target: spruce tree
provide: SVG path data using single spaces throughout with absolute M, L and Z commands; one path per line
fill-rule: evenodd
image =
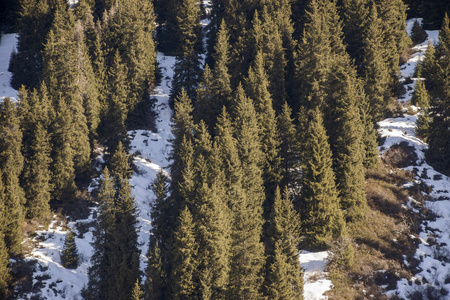
M 24 215 L 25 194 L 19 182 L 19 176 L 23 169 L 24 158 L 21 152 L 22 140 L 22 133 L 20 129 L 20 125 L 17 106 L 9 98 L 5 98 L 0 105 L 0 127 L 2 134 L 0 141 L 0 167 L 2 171 L 2 177 L 4 189 L 5 221 L 4 233 L 5 235 L 5 242 L 8 252 L 12 256 L 21 254 L 22 250 L 22 230 Z
M 302 221 L 302 228 L 311 245 L 318 247 L 324 247 L 328 239 L 337 238 L 345 235 L 346 227 L 343 218 L 335 183 L 335 177 L 332 166 L 332 155 L 323 123 L 322 115 L 317 108 L 311 112 L 311 119 L 304 143 L 305 143 L 305 149 L 302 166 L 303 171 L 302 186 L 302 203 L 301 207 Z
M 187 207 L 185 207 L 181 212 L 178 221 L 178 225 L 176 231 L 174 232 L 173 251 L 172 263 L 173 267 L 171 275 L 172 294 L 171 298 L 183 300 L 192 299 L 194 296 L 196 284 L 194 276 L 197 266 L 197 256 L 198 246 L 196 240 L 195 240 L 194 227 L 192 216 Z
M 143 298 L 143 293 L 140 286 L 139 281 L 139 279 L 137 279 L 133 287 L 133 289 L 131 295 L 131 299 L 134 300 L 142 300 Z
M 41 79 L 42 67 L 42 52 L 44 48 L 44 44 L 47 34 L 50 29 L 52 16 L 51 9 L 48 0 L 22 0 L 20 3 L 20 9 L 17 29 L 19 33 L 18 39 L 17 50 L 12 53 L 10 61 L 9 70 L 12 74 L 11 84 L 15 89 L 19 89 L 22 84 L 31 88 L 38 88 Z
M 9 259 L 8 250 L 5 243 L 5 235 L 6 217 L 6 213 L 4 188 L 2 180 L 0 180 L 0 297 L 7 299 L 8 295 L 8 287 L 12 278 L 11 277 L 9 265 L 10 264 Z M 2 173 L 0 170 L 0 178 L 2 178 Z
M 412 99 L 411 99 L 414 105 L 419 106 L 420 113 L 416 122 L 416 126 L 415 131 L 417 135 L 423 138 L 428 137 L 430 126 L 430 122 L 431 122 L 429 113 L 430 109 L 430 97 L 426 88 L 423 79 L 416 82 L 414 93 Z
M 378 17 L 376 5 L 372 4 L 368 18 L 368 23 L 364 30 L 361 52 L 362 54 L 362 59 L 360 65 L 359 63 L 361 73 L 364 80 L 364 90 L 367 96 L 369 109 L 368 114 L 372 117 L 374 122 L 380 120 L 384 115 L 390 96 L 389 83 L 389 71 L 383 50 L 385 46 L 382 39 L 382 34 L 381 21 Z
M 300 240 L 300 218 L 295 210 L 287 188 L 285 188 L 282 196 L 278 187 L 275 194 L 273 209 L 271 213 L 270 233 L 271 241 L 271 245 L 268 272 L 266 279 L 266 286 L 267 296 L 271 299 L 301 299 L 303 292 L 303 281 L 301 268 L 299 263 L 297 246 Z
M 74 232 L 70 231 L 66 234 L 63 250 L 61 256 L 61 263 L 63 267 L 70 269 L 75 269 L 78 267 L 79 263 L 79 259 L 78 250 L 76 244 Z
M 364 129 L 357 104 L 357 100 L 362 101 L 364 96 L 358 88 L 358 81 L 356 77 L 356 71 L 350 64 L 348 56 L 344 55 L 340 60 L 336 59 L 335 64 L 332 68 L 327 84 L 329 88 L 326 99 L 327 107 L 325 115 L 327 119 L 325 123 L 329 137 L 330 146 L 333 156 L 333 168 L 335 173 L 336 185 L 340 199 L 340 203 L 341 207 L 344 212 L 346 221 L 355 221 L 360 219 L 364 216 L 367 205 L 364 187 L 365 181 L 363 166 L 364 152 L 363 139 Z
M 56 104 L 56 116 L 54 121 L 51 125 L 50 131 L 52 132 L 51 139 L 52 148 L 51 157 L 52 161 L 50 167 L 52 172 L 51 181 L 53 184 L 52 195 L 52 199 L 57 201 L 60 205 L 71 201 L 75 196 L 76 189 L 75 180 L 74 157 L 74 151 L 71 146 L 73 127 L 71 115 L 65 101 L 60 96 Z
M 109 289 L 109 299 L 125 300 L 130 299 L 133 289 L 134 284 L 139 277 L 139 260 L 140 250 L 138 249 L 137 220 L 137 211 L 131 191 L 131 187 L 127 178 L 123 178 L 120 183 L 116 185 L 115 210 L 115 224 L 112 236 L 113 240 L 111 258 L 111 268 L 112 284 Z M 121 178 L 116 176 L 116 180 Z
M 265 260 L 263 245 L 261 241 L 263 220 L 262 215 L 262 205 L 265 198 L 262 175 L 262 167 L 264 160 L 259 137 L 260 131 L 257 120 L 257 115 L 252 100 L 245 95 L 243 88 L 239 86 L 236 93 L 236 105 L 234 122 L 238 154 L 241 162 L 242 176 L 242 191 L 238 194 L 239 198 L 233 200 L 232 212 L 234 216 L 232 226 L 232 232 L 229 298 L 234 299 L 260 299 L 263 281 L 262 270 Z
M 145 295 L 145 299 L 164 299 L 165 287 L 167 283 L 166 273 L 164 272 L 164 268 L 162 260 L 161 253 L 158 240 L 151 235 L 147 256 L 148 260 L 146 269 L 146 273 L 147 279 L 144 287 Z
M 88 272 L 89 278 L 88 286 L 86 292 L 83 296 L 86 299 L 109 299 L 109 291 L 112 290 L 112 279 L 113 275 L 111 269 L 119 266 L 112 266 L 113 237 L 114 227 L 116 222 L 115 217 L 115 209 L 114 205 L 116 192 L 114 188 L 114 179 L 111 178 L 107 166 L 102 173 L 102 178 L 99 185 L 98 201 L 99 205 L 96 228 L 94 232 L 93 243 L 93 254 L 91 258 L 91 265 Z
M 106 145 L 107 149 L 110 153 L 114 153 L 118 144 L 120 142 L 126 146 L 128 145 L 128 138 L 126 124 L 128 113 L 126 102 L 126 100 L 129 94 L 129 88 L 126 82 L 126 75 L 127 71 L 126 67 L 122 62 L 121 56 L 117 50 L 115 53 L 113 64 L 109 70 L 107 82 L 109 88 L 106 98 L 107 111 L 101 127 L 102 142 Z
M 287 186 L 293 194 L 294 196 L 298 196 L 300 187 L 299 185 L 301 176 L 300 167 L 300 156 L 301 156 L 299 144 L 297 137 L 296 127 L 294 125 L 294 121 L 291 116 L 292 115 L 292 111 L 286 101 L 282 107 L 282 111 L 278 117 L 278 130 L 281 139 L 280 150 L 280 155 L 282 159 L 282 175 L 281 186 Z

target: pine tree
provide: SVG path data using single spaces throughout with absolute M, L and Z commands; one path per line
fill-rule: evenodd
M 302 166 L 303 172 L 302 185 L 303 191 L 302 195 L 303 201 L 301 209 L 303 227 L 310 244 L 316 246 L 323 247 L 328 239 L 333 238 L 337 238 L 345 235 L 346 229 L 341 210 L 335 183 L 335 178 L 332 166 L 332 154 L 329 146 L 328 139 L 323 124 L 323 119 L 319 110 L 315 109 L 311 114 L 311 119 L 305 142 L 305 149 Z
M 428 36 L 426 32 L 422 27 L 420 23 L 416 20 L 415 20 L 413 24 L 413 26 L 411 30 L 411 38 L 412 42 L 416 45 L 424 42 Z
M 195 280 L 194 276 L 197 266 L 197 256 L 198 246 L 194 234 L 194 228 L 192 216 L 187 207 L 185 207 L 181 212 L 178 221 L 178 226 L 174 234 L 173 258 L 172 256 L 173 263 L 173 267 L 171 275 L 172 291 L 172 299 L 178 299 L 182 300 L 192 299 L 195 292 Z
M 0 127 L 2 134 L 0 141 L 0 169 L 3 170 L 2 177 L 4 189 L 5 221 L 4 233 L 5 235 L 5 243 L 9 254 L 13 256 L 21 254 L 22 250 L 22 230 L 24 215 L 25 194 L 19 182 L 19 176 L 23 169 L 23 157 L 21 152 L 22 140 L 22 133 L 20 129 L 20 125 L 17 106 L 8 98 L 5 98 L 0 105 Z
M 372 118 L 369 114 L 369 105 L 367 105 L 367 97 L 361 102 L 360 109 L 359 107 L 362 122 L 364 127 L 363 135 L 364 155 L 363 164 L 365 168 L 371 168 L 375 167 L 378 163 L 378 153 L 379 155 L 378 149 L 377 132 L 375 128 L 373 123 Z
M 63 250 L 61 256 L 61 263 L 63 267 L 70 269 L 75 269 L 78 267 L 79 263 L 79 258 L 78 251 L 75 239 L 75 234 L 71 231 L 69 231 L 66 235 Z
M 266 284 L 267 296 L 271 299 L 302 299 L 303 287 L 302 273 L 298 259 L 298 253 L 297 246 L 300 240 L 300 218 L 295 210 L 287 189 L 284 190 L 282 197 L 278 187 L 275 192 L 275 196 L 273 208 L 271 215 L 271 251 L 270 262 L 266 279 Z
M 122 180 L 131 178 L 133 172 L 131 168 L 129 158 L 126 151 L 120 141 L 116 150 L 113 154 L 111 158 L 109 163 L 111 172 L 111 176 L 115 178 L 116 187 L 122 183 Z

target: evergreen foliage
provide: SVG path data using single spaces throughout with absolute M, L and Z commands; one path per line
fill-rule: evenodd
M 8 250 L 5 243 L 5 239 L 6 213 L 4 188 L 2 179 L 0 182 L 0 297 L 7 299 L 8 295 L 8 287 L 11 282 L 12 277 L 11 277 L 9 265 L 10 265 L 9 258 Z M 2 173 L 0 170 L 0 178 L 2 178 Z
M 419 44 L 425 41 L 428 35 L 422 27 L 420 23 L 419 23 L 416 19 L 411 30 L 411 39 L 414 44 Z
M 346 235 L 346 228 L 342 213 L 340 206 L 338 194 L 335 183 L 335 177 L 332 166 L 332 155 L 323 123 L 323 117 L 319 110 L 315 109 L 311 114 L 311 119 L 304 143 L 305 143 L 305 149 L 302 166 L 303 171 L 302 186 L 303 189 L 301 210 L 304 233 L 309 240 L 310 244 L 320 247 L 324 246 L 328 239 L 340 237 Z
M 61 256 L 61 263 L 63 267 L 70 269 L 75 269 L 78 267 L 79 263 L 79 259 L 78 250 L 76 244 L 74 232 L 70 231 L 67 233 L 65 238 L 63 250 Z
M 266 283 L 267 296 L 271 299 L 302 299 L 303 289 L 303 281 L 301 268 L 298 259 L 298 253 L 297 246 L 300 241 L 300 218 L 295 210 L 286 187 L 282 196 L 278 187 L 275 194 L 273 209 L 271 213 L 271 228 L 270 232 L 271 238 L 271 254 L 269 261 L 268 273 L 266 278 L 267 284 Z
M 2 133 L 0 140 L 0 168 L 2 171 L 2 178 L 4 190 L 4 195 L 5 215 L 4 226 L 5 244 L 11 257 L 22 253 L 22 230 L 24 218 L 24 214 L 25 194 L 19 182 L 19 177 L 23 169 L 24 159 L 21 152 L 22 140 L 22 133 L 20 128 L 20 124 L 17 107 L 9 98 L 5 98 L 0 105 L 0 129 Z

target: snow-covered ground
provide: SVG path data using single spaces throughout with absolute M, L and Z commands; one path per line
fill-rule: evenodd
M 0 100 L 2 100 L 6 97 L 9 97 L 13 99 L 17 98 L 17 91 L 11 87 L 10 82 L 12 75 L 8 70 L 11 53 L 16 46 L 17 42 L 17 34 L 5 34 L 1 36 L 0 49 Z
M 333 287 L 331 280 L 327 279 L 328 272 L 327 274 L 324 270 L 328 262 L 327 259 L 328 255 L 328 251 L 314 252 L 310 252 L 304 251 L 299 255 L 300 264 L 304 271 L 304 300 L 325 300 L 329 298 L 322 295 L 327 291 L 328 291 Z
M 417 115 L 406 115 L 396 118 L 389 118 L 378 123 L 380 127 L 379 132 L 382 137 L 386 138 L 384 145 L 380 148 L 381 152 L 396 144 L 405 142 L 414 148 L 418 158 L 415 166 L 410 166 L 404 169 L 416 172 L 415 184 L 423 183 L 431 189 L 430 200 L 425 202 L 424 206 L 436 216 L 435 220 L 425 220 L 421 225 L 421 231 L 418 239 L 419 245 L 414 257 L 420 262 L 418 267 L 420 271 L 411 278 L 402 279 L 398 282 L 396 290 L 389 291 L 387 295 L 391 296 L 395 295 L 403 299 L 409 299 L 415 295 L 417 299 L 450 299 L 450 178 L 437 172 L 425 162 L 424 153 L 429 146 L 417 137 L 414 131 Z M 427 31 L 428 37 L 425 42 L 412 48 L 417 50 L 402 69 L 403 79 L 413 76 L 414 70 L 418 62 L 422 60 L 429 41 L 434 45 L 438 40 L 438 31 Z M 405 101 L 410 100 L 414 89 L 411 89 L 403 99 Z M 410 33 L 414 19 L 407 21 L 407 28 Z M 417 298 L 419 294 L 425 295 L 424 298 Z M 413 78 L 412 88 L 417 79 Z M 416 201 L 411 198 L 412 203 Z

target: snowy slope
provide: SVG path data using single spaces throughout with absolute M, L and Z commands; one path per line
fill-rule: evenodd
M 450 299 L 450 182 L 450 178 L 437 172 L 425 162 L 424 153 L 429 146 L 417 137 L 414 131 L 417 115 L 406 115 L 396 118 L 389 118 L 378 123 L 380 127 L 379 132 L 386 140 L 380 149 L 381 153 L 393 145 L 405 142 L 414 147 L 418 159 L 415 166 L 410 166 L 405 169 L 412 171 L 415 169 L 417 175 L 415 180 L 416 185 L 422 183 L 431 188 L 430 200 L 425 202 L 425 208 L 429 210 L 436 216 L 435 220 L 424 220 L 421 225 L 421 232 L 418 239 L 419 245 L 414 257 L 420 262 L 418 267 L 420 272 L 412 278 L 402 279 L 397 283 L 397 289 L 386 293 L 390 296 L 397 296 L 406 300 L 420 294 L 429 293 L 423 299 Z M 438 39 L 438 31 L 427 31 L 428 37 L 427 41 L 413 48 L 417 51 L 402 69 L 402 74 L 404 78 L 412 76 L 416 65 L 424 56 L 428 43 L 435 44 Z M 410 89 L 403 101 L 411 99 L 413 89 Z M 410 32 L 414 19 L 408 20 L 407 27 Z M 417 79 L 413 78 L 412 87 Z M 410 202 L 416 202 L 411 197 Z
M 17 299 L 29 299 L 34 296 L 39 296 L 43 299 L 82 299 L 80 293 L 82 289 L 88 282 L 87 274 L 93 249 L 91 245 L 94 220 L 94 213 L 97 208 L 92 208 L 88 219 L 69 223 L 64 228 L 57 224 L 56 220 L 51 223 L 48 230 L 39 230 L 33 240 L 37 245 L 33 251 L 27 256 L 25 260 L 37 262 L 33 276 L 33 285 L 37 287 L 37 291 L 22 296 Z M 167 168 L 170 148 L 168 140 L 172 137 L 170 129 L 171 111 L 168 103 L 171 79 L 173 71 L 174 58 L 158 54 L 158 61 L 162 70 L 162 84 L 156 88 L 152 97 L 157 99 L 156 110 L 158 114 L 157 123 L 158 132 L 153 132 L 144 130 L 130 131 L 131 147 L 131 154 L 135 155 L 134 162 L 139 171 L 134 174 L 130 181 L 138 210 L 139 232 L 138 240 L 141 252 L 141 271 L 145 268 L 151 222 L 149 214 L 150 203 L 154 196 L 150 188 L 159 170 Z M 81 259 L 81 264 L 76 270 L 70 270 L 62 267 L 60 257 L 63 247 L 65 236 L 68 232 L 69 227 L 77 236 L 76 241 Z M 89 230 L 80 237 L 77 227 L 85 223 Z
M 9 64 L 10 56 L 17 43 L 17 34 L 6 34 L 1 36 L 0 51 L 0 100 L 3 100 L 6 96 L 15 99 L 17 96 L 17 91 L 10 86 L 10 82 L 12 75 L 8 70 Z

